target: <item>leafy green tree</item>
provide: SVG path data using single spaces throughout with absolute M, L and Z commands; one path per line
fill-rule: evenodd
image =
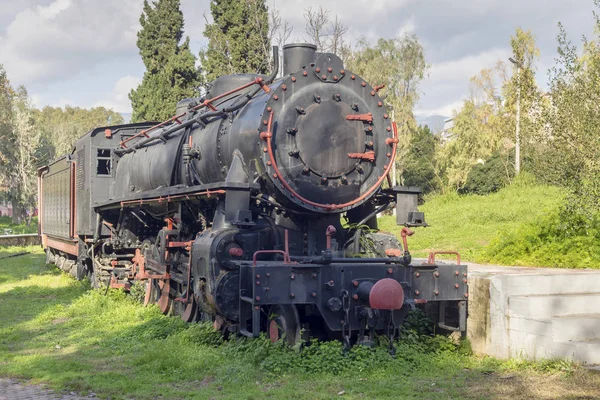
M 539 139 L 550 148 L 548 160 L 543 171 L 550 182 L 569 188 L 572 194 L 567 204 L 571 214 L 584 216 L 577 219 L 597 223 L 600 210 L 600 129 L 600 84 L 600 13 L 600 1 L 596 0 L 595 25 L 593 40 L 584 39 L 581 52 L 570 42 L 561 24 L 558 39 L 558 46 L 559 57 L 555 66 L 551 71 L 550 90 L 551 107 L 546 108 L 545 122 L 548 128 Z
M 41 134 L 41 138 L 43 146 L 43 153 L 41 157 L 46 161 L 51 160 L 63 154 L 70 153 L 76 141 L 83 135 L 95 127 L 120 124 L 124 122 L 123 117 L 118 113 L 103 107 L 97 107 L 90 109 L 84 109 L 76 107 L 67 106 L 63 108 L 46 106 L 41 110 L 33 110 L 33 118 L 37 129 Z
M 166 120 L 174 114 L 177 102 L 185 98 L 194 97 L 197 93 L 197 88 L 199 84 L 199 72 L 195 65 L 195 58 L 189 49 L 189 38 L 185 39 L 182 44 L 184 20 L 180 7 L 180 0 L 163 0 L 153 1 L 151 5 L 145 0 L 142 14 L 140 18 L 141 29 L 138 33 L 137 43 L 146 71 L 141 84 L 129 94 L 133 109 L 132 121 L 155 120 Z
M 485 135 L 485 128 L 486 120 L 489 110 L 487 107 L 480 107 L 472 100 L 468 100 L 463 103 L 462 109 L 454 115 L 452 133 L 452 138 L 441 147 L 439 156 L 440 158 L 440 167 L 444 174 L 448 185 L 456 190 L 460 190 L 466 181 L 468 175 L 472 167 L 477 164 L 478 160 L 483 160 L 489 157 L 494 148 L 493 141 L 493 137 L 489 135 Z
M 9 80 L 2 64 L 0 64 L 0 146 L 8 140 L 12 131 L 12 101 L 14 93 Z M 0 151 L 0 163 L 3 162 L 2 154 Z
M 10 194 L 11 189 L 11 175 L 10 170 L 14 148 L 13 121 L 13 102 L 14 92 L 6 73 L 2 64 L 0 64 L 0 190 L 1 198 L 6 201 L 12 201 Z
M 487 169 L 484 160 L 491 159 L 502 163 L 506 167 L 497 169 L 505 172 L 503 181 L 511 182 L 514 174 L 509 171 L 514 170 L 514 155 L 510 157 L 510 152 L 515 146 L 516 106 L 517 90 L 520 86 L 521 110 L 520 120 L 521 130 L 521 147 L 528 160 L 534 154 L 538 153 L 539 142 L 537 137 L 544 124 L 542 116 L 544 107 L 544 103 L 535 82 L 535 61 L 540 55 L 531 32 L 518 28 L 510 41 L 514 56 L 521 67 L 519 73 L 510 77 L 506 63 L 500 60 L 492 67 L 484 69 L 470 79 L 471 97 L 463 102 L 462 108 L 455 113 L 451 140 L 440 148 L 440 165 L 443 169 L 448 186 L 462 191 L 472 168 L 477 167 L 476 175 Z M 477 192 L 474 186 L 477 182 L 482 183 L 483 179 L 471 179 L 467 190 Z M 497 159 L 490 157 L 497 152 Z M 481 187 L 482 191 L 489 190 Z
M 406 168 L 403 162 L 406 158 L 411 136 L 416 132 L 417 126 L 413 112 L 415 106 L 419 99 L 419 84 L 424 77 L 429 66 L 425 58 L 424 48 L 415 35 L 406 34 L 401 39 L 379 39 L 376 45 L 371 47 L 365 39 L 360 40 L 356 49 L 345 56 L 346 67 L 374 85 L 386 85 L 379 91 L 380 95 L 386 99 L 386 105 L 391 109 L 392 117 L 397 122 L 400 140 L 395 166 L 392 172 L 394 182 L 397 168 L 401 175 Z
M 406 157 L 403 162 L 404 168 L 402 176 L 403 184 L 407 186 L 418 186 L 426 193 L 434 191 L 439 186 L 440 182 L 436 172 L 436 140 L 433 133 L 428 126 L 419 126 L 411 139 Z
M 207 48 L 199 53 L 205 80 L 209 82 L 223 75 L 238 73 L 268 73 L 271 58 L 270 49 L 270 40 L 269 17 L 268 9 L 264 0 L 212 0 L 210 5 L 213 22 L 206 24 L 204 34 L 209 40 Z
M 429 66 L 425 58 L 424 48 L 415 35 L 406 34 L 400 39 L 387 39 L 380 38 L 375 46 L 371 46 L 364 38 L 360 40 L 356 50 L 351 53 L 346 61 L 346 67 L 374 85 L 386 84 L 384 88 L 379 92 L 381 96 L 385 97 L 387 105 L 393 110 L 395 120 L 399 122 L 400 133 L 413 133 L 416 129 L 416 123 L 414 119 L 413 110 L 420 97 L 419 84 L 424 77 Z
M 517 27 L 515 34 L 511 37 L 510 44 L 513 51 L 512 61 L 515 72 L 510 80 L 505 84 L 503 89 L 506 100 L 504 104 L 505 113 L 515 116 L 518 120 L 519 133 L 517 138 L 516 123 L 513 131 L 515 147 L 519 146 L 520 153 L 529 153 L 528 144 L 531 144 L 541 121 L 541 97 L 535 79 L 535 61 L 539 58 L 540 52 L 536 46 L 535 39 L 531 32 Z M 518 165 L 523 160 L 523 154 L 519 156 Z M 517 175 L 520 168 L 516 168 Z
M 39 130 L 35 128 L 33 119 L 31 102 L 25 88 L 21 86 L 17 90 L 13 90 L 1 65 L 0 68 L 0 186 L 5 194 L 4 197 L 11 201 L 13 209 L 13 222 L 19 224 L 26 210 L 33 211 L 36 201 L 37 187 L 36 183 L 37 179 L 36 169 L 39 163 L 38 156 L 41 143 Z M 29 212 L 28 225 L 31 220 L 32 212 Z

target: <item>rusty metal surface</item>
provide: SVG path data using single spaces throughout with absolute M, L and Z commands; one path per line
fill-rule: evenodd
M 371 289 L 369 296 L 369 303 L 372 309 L 389 310 L 396 310 L 401 309 L 404 302 L 404 292 L 401 285 L 395 279 L 385 278 L 376 282 Z

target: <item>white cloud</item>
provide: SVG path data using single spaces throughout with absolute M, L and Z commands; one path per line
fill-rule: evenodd
M 397 36 L 400 37 L 404 36 L 406 34 L 411 34 L 415 32 L 416 28 L 416 21 L 414 15 L 409 18 L 403 22 L 398 31 Z
M 55 0 L 46 6 L 32 6 L 18 12 L 0 37 L 0 63 L 3 63 L 14 84 L 29 84 L 33 82 L 59 80 L 64 79 L 92 65 L 100 63 L 115 56 L 134 55 L 138 52 L 135 43 L 142 3 L 137 0 L 106 0 L 102 1 L 88 0 Z
M 441 84 L 439 83 L 451 84 L 460 82 L 466 89 L 470 78 L 475 75 L 483 69 L 491 67 L 499 60 L 505 60 L 512 54 L 508 48 L 497 48 L 477 54 L 434 64 L 431 66 L 430 75 L 425 81 L 430 84 Z
M 304 20 L 303 14 L 305 10 L 310 8 L 317 9 L 320 7 L 330 11 L 332 15 L 337 15 L 344 20 L 364 20 L 374 16 L 381 17 L 381 13 L 389 13 L 402 8 L 415 0 L 371 0 L 367 2 L 363 0 L 352 0 L 328 2 L 321 0 L 306 0 L 302 1 L 294 0 L 274 0 L 272 5 L 280 10 L 283 17 L 292 21 L 299 19 Z
M 483 69 L 493 67 L 498 60 L 505 60 L 510 54 L 509 48 L 496 48 L 476 54 L 438 63 L 433 64 L 428 77 L 424 79 L 420 87 L 424 94 L 419 103 L 419 107 L 425 104 L 425 108 L 418 108 L 415 112 L 420 115 L 426 116 L 433 115 L 438 115 L 451 116 L 454 110 L 459 109 L 469 92 L 469 84 L 470 78 L 478 73 Z
M 57 0 L 47 6 L 37 6 L 36 8 L 39 14 L 42 18 L 47 20 L 52 19 L 62 12 L 69 8 L 72 4 L 71 0 Z
M 271 7 L 280 10 L 282 19 L 290 22 L 294 29 L 291 37 L 296 41 L 303 41 L 308 39 L 305 33 L 305 23 L 304 12 L 308 9 L 318 10 L 320 6 L 329 11 L 331 20 L 337 16 L 348 29 L 346 36 L 347 40 L 355 41 L 362 37 L 366 37 L 371 42 L 370 33 L 374 32 L 375 40 L 382 35 L 375 32 L 382 28 L 382 22 L 393 13 L 415 2 L 415 0 L 371 0 L 367 2 L 362 0 L 329 1 L 317 0 L 273 0 Z
M 137 87 L 141 82 L 141 78 L 134 76 L 124 76 L 116 82 L 112 91 L 108 94 L 107 99 L 101 100 L 95 103 L 94 106 L 100 106 L 112 109 L 114 111 L 124 113 L 130 113 L 132 110 L 130 101 L 128 96 L 131 90 Z
M 436 108 L 430 109 L 415 109 L 415 115 L 422 117 L 426 117 L 430 116 L 439 115 L 450 117 L 454 114 L 454 111 L 459 111 L 462 107 L 463 103 L 462 99 L 458 101 L 455 101 Z

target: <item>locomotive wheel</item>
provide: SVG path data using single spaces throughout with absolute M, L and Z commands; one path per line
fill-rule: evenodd
M 171 288 L 170 279 L 162 279 L 158 281 L 158 285 L 160 289 L 160 296 L 158 300 L 158 305 L 160 309 L 163 314 L 167 314 L 170 310 L 172 305 L 172 299 L 170 293 Z
M 197 303 L 193 295 L 191 295 L 188 304 L 178 301 L 173 301 L 173 310 L 174 314 L 180 316 L 183 321 L 188 322 L 196 322 L 198 319 L 198 310 Z M 185 298 L 186 294 L 182 288 L 183 287 L 181 284 L 177 284 L 176 287 L 177 288 L 174 292 L 174 297 Z
M 194 296 L 192 296 L 189 302 L 185 307 L 184 311 L 181 315 L 182 320 L 186 322 L 194 322 L 198 321 L 199 314 L 199 310 Z
M 147 305 L 156 303 L 160 294 L 159 288 L 158 287 L 158 283 L 153 279 L 148 279 L 145 281 L 146 289 L 144 300 L 144 306 L 148 306 Z
M 298 312 L 294 305 L 277 305 L 271 307 L 269 310 L 269 314 L 267 330 L 267 335 L 273 343 L 283 338 L 290 346 L 294 346 L 295 344 L 300 342 L 300 324 Z

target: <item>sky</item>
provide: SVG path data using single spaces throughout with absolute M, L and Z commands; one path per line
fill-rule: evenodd
M 594 22 L 592 13 L 594 5 L 592 0 L 369 0 L 268 0 L 270 6 L 279 9 L 282 17 L 294 26 L 290 42 L 305 40 L 303 12 L 310 7 L 324 7 L 348 26 L 348 37 L 352 42 L 362 37 L 373 43 L 380 37 L 391 38 L 414 32 L 423 44 L 430 67 L 428 74 L 420 86 L 421 96 L 414 113 L 420 116 L 438 115 L 449 116 L 469 94 L 469 78 L 484 68 L 493 66 L 498 59 L 505 60 L 511 55 L 509 40 L 517 27 L 532 31 L 541 53 L 537 66 L 537 80 L 541 88 L 547 87 L 547 71 L 553 64 L 556 56 L 558 25 L 561 21 L 573 43 L 580 43 L 581 35 L 592 36 Z M 136 37 L 143 0 L 0 0 L 0 64 L 4 65 L 13 86 L 25 85 L 37 107 L 69 105 L 83 107 L 104 106 L 123 113 L 132 112 L 127 93 L 141 82 L 145 70 L 136 46 Z M 192 50 L 196 54 L 207 44 L 204 37 L 205 15 L 210 18 L 209 0 L 180 0 L 185 20 L 185 35 L 190 37 Z

